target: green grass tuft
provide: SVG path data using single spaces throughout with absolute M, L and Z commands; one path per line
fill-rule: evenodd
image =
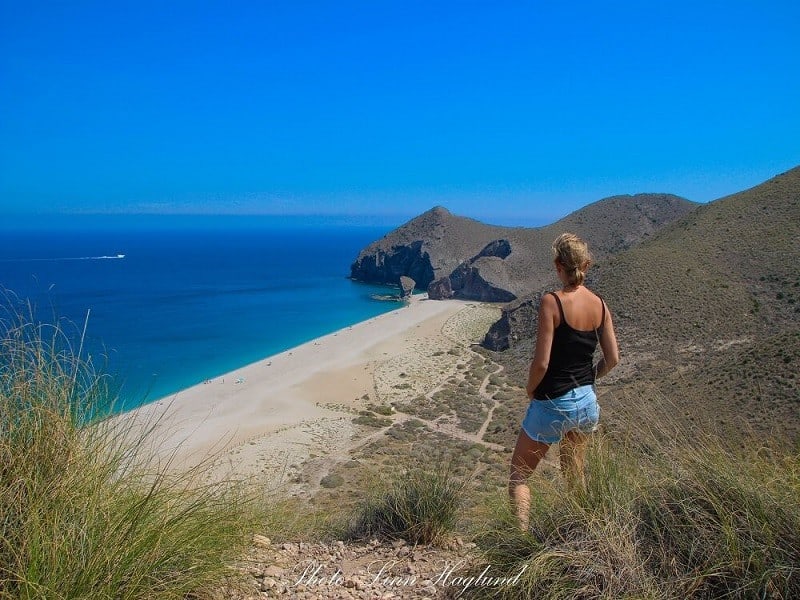
M 251 497 L 232 485 L 202 485 L 199 469 L 177 475 L 143 468 L 149 459 L 137 453 L 135 440 L 128 446 L 131 436 L 124 419 L 108 419 L 89 424 L 92 417 L 105 412 L 111 403 L 103 378 L 95 374 L 91 364 L 79 359 L 79 349 L 59 326 L 43 325 L 11 315 L 0 322 L 0 598 L 126 598 L 185 598 L 189 593 L 202 597 L 220 585 L 230 572 L 228 566 L 241 554 L 259 520 Z
M 413 544 L 432 544 L 440 542 L 454 530 L 464 503 L 467 483 L 466 478 L 454 476 L 448 468 L 429 469 L 415 468 L 375 491 L 362 504 L 350 526 L 349 536 L 357 538 L 377 537 L 395 539 L 404 539 Z

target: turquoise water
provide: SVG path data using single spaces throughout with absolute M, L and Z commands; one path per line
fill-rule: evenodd
M 122 408 L 132 408 L 320 336 L 400 307 L 399 303 L 374 300 L 372 294 L 386 294 L 388 289 L 349 281 L 349 267 L 362 247 L 385 234 L 390 228 L 261 219 L 214 225 L 207 221 L 169 221 L 107 227 L 71 225 L 40 230 L 33 227 L 2 232 L 0 239 L 0 285 L 34 306 L 39 320 L 68 319 L 81 328 L 88 314 L 86 353 L 105 365 L 103 370 L 111 374 L 120 394 Z

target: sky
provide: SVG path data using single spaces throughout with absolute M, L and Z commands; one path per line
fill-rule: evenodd
M 68 214 L 335 215 L 356 219 L 404 220 L 440 204 L 455 213 L 503 225 L 547 224 L 595 200 L 618 194 L 669 192 L 703 203 L 753 186 L 800 163 L 800 3 L 795 0 L 627 2 L 328 1 L 166 2 L 0 0 L 0 219 Z

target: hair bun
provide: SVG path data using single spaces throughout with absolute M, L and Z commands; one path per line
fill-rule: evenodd
M 557 237 L 552 246 L 553 254 L 556 261 L 566 270 L 569 275 L 569 285 L 580 285 L 584 283 L 586 271 L 591 263 L 591 256 L 588 249 L 588 245 L 580 238 L 576 235 L 571 233 L 564 233 Z

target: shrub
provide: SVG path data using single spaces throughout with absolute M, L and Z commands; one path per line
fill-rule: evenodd
M 378 428 L 386 427 L 392 425 L 392 420 L 387 418 L 380 418 L 371 414 L 367 414 L 356 417 L 352 421 L 354 424 Z
M 394 411 L 392 406 L 388 405 L 374 405 L 370 404 L 368 407 L 369 410 L 377 414 L 385 416 L 389 416 L 393 415 Z
M 321 479 L 320 484 L 322 487 L 329 488 L 335 488 L 340 486 L 344 483 L 344 479 L 341 475 L 335 474 L 328 474 Z
M 385 489 L 376 490 L 361 506 L 350 528 L 350 537 L 361 538 L 377 536 L 393 539 L 402 538 L 414 544 L 429 544 L 438 542 L 454 529 L 463 503 L 467 480 L 455 477 L 447 467 L 436 470 L 416 469 L 410 471 L 403 477 L 388 484 Z
M 683 458 L 658 485 L 647 486 L 634 505 L 638 530 L 637 536 L 649 568 L 662 579 L 669 581 L 699 597 L 800 597 L 800 456 L 788 456 L 774 460 L 733 453 L 720 447 L 705 447 Z

